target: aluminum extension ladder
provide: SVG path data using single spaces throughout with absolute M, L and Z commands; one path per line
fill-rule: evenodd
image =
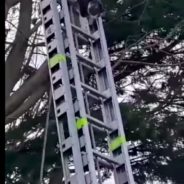
M 53 97 L 61 158 L 64 178 L 60 183 L 71 184 L 92 184 L 103 183 L 102 176 L 102 171 L 104 168 L 111 169 L 114 175 L 114 184 L 134 184 L 134 181 L 129 158 L 120 111 L 119 109 L 108 53 L 103 27 L 102 20 L 100 17 L 92 22 L 87 18 L 81 17 L 78 6 L 77 0 L 41 0 L 40 4 L 43 24 L 45 33 L 46 47 L 47 47 L 49 72 Z M 104 147 L 99 145 L 100 139 L 103 143 Z

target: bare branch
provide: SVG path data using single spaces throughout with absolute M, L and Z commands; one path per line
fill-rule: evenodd
M 35 32 L 36 32 L 39 27 L 42 23 L 41 19 L 39 22 L 35 24 L 35 26 L 31 29 L 30 33 L 29 37 L 30 36 Z
M 122 63 L 137 64 L 146 65 L 163 67 L 172 66 L 182 66 L 180 65 L 184 64 L 184 62 L 173 64 L 162 64 L 152 63 L 139 61 L 129 60 L 124 60 L 120 62 Z
M 172 42 L 172 43 L 163 49 L 160 50 L 156 53 L 154 53 L 147 57 L 142 59 L 142 62 L 153 63 L 158 62 L 156 63 L 161 64 L 162 60 L 168 55 L 164 52 L 168 52 L 169 51 L 174 47 L 181 41 L 179 39 Z M 115 75 L 115 81 L 118 81 L 134 72 L 140 69 L 145 67 L 145 65 L 137 65 L 133 66 L 127 66 L 127 68 L 125 72 L 124 73 L 120 72 L 119 73 Z M 122 63 L 122 60 L 121 61 Z

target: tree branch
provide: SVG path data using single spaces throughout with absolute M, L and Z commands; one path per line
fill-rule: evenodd
M 36 29 L 38 29 L 41 24 L 42 26 L 42 21 L 40 19 L 40 21 L 36 23 L 34 27 L 31 29 L 30 33 L 29 37 L 30 36 L 36 31 L 38 30 Z
M 122 63 L 133 64 L 139 64 L 144 65 L 157 66 L 161 67 L 174 66 L 179 66 L 183 64 L 184 64 L 184 62 L 179 63 L 175 64 L 162 64 L 152 63 L 139 61 L 129 60 L 122 60 L 121 63 L 124 64 Z
M 156 53 L 151 54 L 151 55 L 146 58 L 142 58 L 142 62 L 141 59 L 140 60 L 141 62 L 152 63 L 154 63 L 161 64 L 162 60 L 168 55 L 164 52 L 168 52 L 169 51 L 180 42 L 179 38 L 178 40 L 173 41 L 170 45 L 165 48 L 161 50 Z M 118 69 L 120 72 L 114 76 L 115 81 L 118 81 L 134 72 L 140 69 L 145 67 L 145 65 L 139 64 L 141 65 L 127 66 L 126 71 L 122 73 L 120 70 L 121 69 Z M 123 61 L 124 60 L 120 61 L 123 62 Z
M 46 82 L 49 82 L 48 76 L 48 71 L 47 62 L 44 62 L 40 68 L 36 73 L 36 74 L 31 77 L 28 81 L 24 83 L 22 87 L 15 92 L 12 96 L 10 96 L 6 103 L 5 110 L 5 114 L 6 116 L 13 112 L 27 97 L 33 93 L 34 93 L 34 91 L 39 89 L 40 85 L 41 85 Z
M 48 87 L 48 85 L 42 85 L 44 86 L 40 86 L 40 88 L 33 93 L 26 101 L 22 104 L 12 113 L 8 116 L 6 117 L 5 122 L 6 124 L 11 122 L 15 120 L 21 116 L 23 114 L 38 101 L 44 94 Z

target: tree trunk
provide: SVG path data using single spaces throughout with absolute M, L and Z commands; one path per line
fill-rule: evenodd
M 27 49 L 27 45 L 30 34 L 31 19 L 32 11 L 32 1 L 30 0 L 23 0 L 22 2 L 21 0 L 20 8 L 19 25 L 17 31 L 14 43 L 12 48 L 7 58 L 5 65 L 5 96 L 6 100 L 7 100 L 15 85 L 19 79 L 20 76 L 19 76 L 22 65 L 24 61 L 25 55 Z

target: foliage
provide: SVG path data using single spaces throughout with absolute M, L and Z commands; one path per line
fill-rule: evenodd
M 13 182 L 10 177 L 10 174 L 13 174 L 13 172 L 17 172 L 17 174 L 21 174 L 21 176 L 17 183 L 39 183 L 40 169 L 42 155 L 43 139 L 44 138 L 43 129 L 45 125 L 46 118 L 46 114 L 41 115 L 33 119 L 27 116 L 26 121 L 22 122 L 19 126 L 10 130 L 6 134 L 6 148 L 7 146 L 6 155 L 6 178 L 10 180 L 12 184 Z M 45 173 L 44 173 L 46 178 L 50 176 L 55 167 L 61 166 L 59 158 L 59 151 L 57 145 L 57 137 L 56 126 L 55 122 L 51 116 L 50 123 L 48 134 L 48 138 L 46 150 L 46 160 L 44 169 Z M 38 134 L 33 137 L 27 138 L 28 134 Z
M 164 38 L 176 24 L 183 20 L 184 13 L 183 12 L 184 2 L 181 0 L 176 1 L 172 0 L 159 0 L 161 1 L 153 0 L 129 0 L 121 1 L 113 0 L 104 1 L 105 9 L 107 10 L 106 14 L 106 18 L 105 27 L 107 39 L 109 45 L 113 45 L 115 43 L 119 43 L 125 40 L 127 45 L 134 43 L 144 35 L 154 31 L 158 32 L 160 37 Z
M 127 124 L 126 125 L 127 139 L 132 141 L 130 152 L 131 157 L 132 155 L 132 160 L 131 160 L 135 174 L 136 181 L 139 183 L 143 183 L 147 180 L 154 181 L 164 181 L 167 183 L 168 180 L 172 181 L 175 183 L 179 184 L 183 183 L 184 179 L 182 172 L 184 168 L 183 160 L 184 158 L 184 145 L 183 147 L 184 139 L 184 117 L 179 117 L 176 113 L 164 112 L 162 119 L 158 116 L 153 117 L 148 113 L 149 109 L 145 108 L 139 109 L 129 107 L 125 104 L 121 104 L 121 109 L 126 117 Z

